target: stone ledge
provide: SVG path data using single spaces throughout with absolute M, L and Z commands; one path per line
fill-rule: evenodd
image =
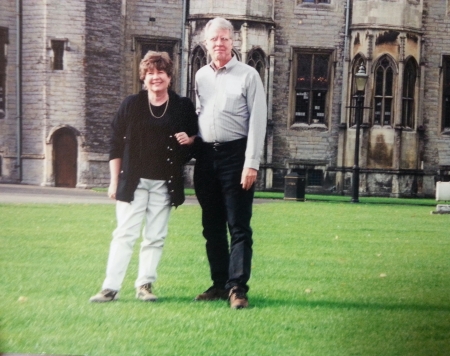
M 438 204 L 435 211 L 432 211 L 432 214 L 450 214 L 450 205 Z

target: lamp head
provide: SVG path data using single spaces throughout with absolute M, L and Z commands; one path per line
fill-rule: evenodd
M 365 68 L 363 64 L 361 64 L 358 71 L 355 75 L 355 77 L 356 87 L 357 91 L 364 91 L 365 87 L 366 84 L 368 79 L 368 75 L 366 73 Z

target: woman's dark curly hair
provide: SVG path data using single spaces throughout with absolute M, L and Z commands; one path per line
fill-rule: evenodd
M 155 69 L 159 71 L 161 70 L 165 72 L 170 77 L 172 77 L 173 71 L 173 63 L 169 56 L 167 52 L 162 52 L 148 51 L 144 57 L 141 61 L 139 67 L 139 71 L 140 79 L 144 81 L 147 71 L 151 69 Z

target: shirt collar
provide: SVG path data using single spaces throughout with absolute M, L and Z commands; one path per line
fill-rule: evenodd
M 222 67 L 219 69 L 223 70 L 221 69 L 225 70 L 230 69 L 235 66 L 238 61 L 237 60 L 236 56 L 233 55 L 230 61 Z M 211 61 L 210 64 L 210 66 L 215 72 L 219 70 L 215 65 L 213 61 Z

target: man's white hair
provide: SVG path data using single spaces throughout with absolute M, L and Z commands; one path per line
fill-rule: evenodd
M 208 22 L 205 27 L 205 37 L 209 30 L 229 30 L 230 36 L 232 36 L 234 31 L 233 24 L 232 26 L 231 22 L 221 17 L 216 17 Z

